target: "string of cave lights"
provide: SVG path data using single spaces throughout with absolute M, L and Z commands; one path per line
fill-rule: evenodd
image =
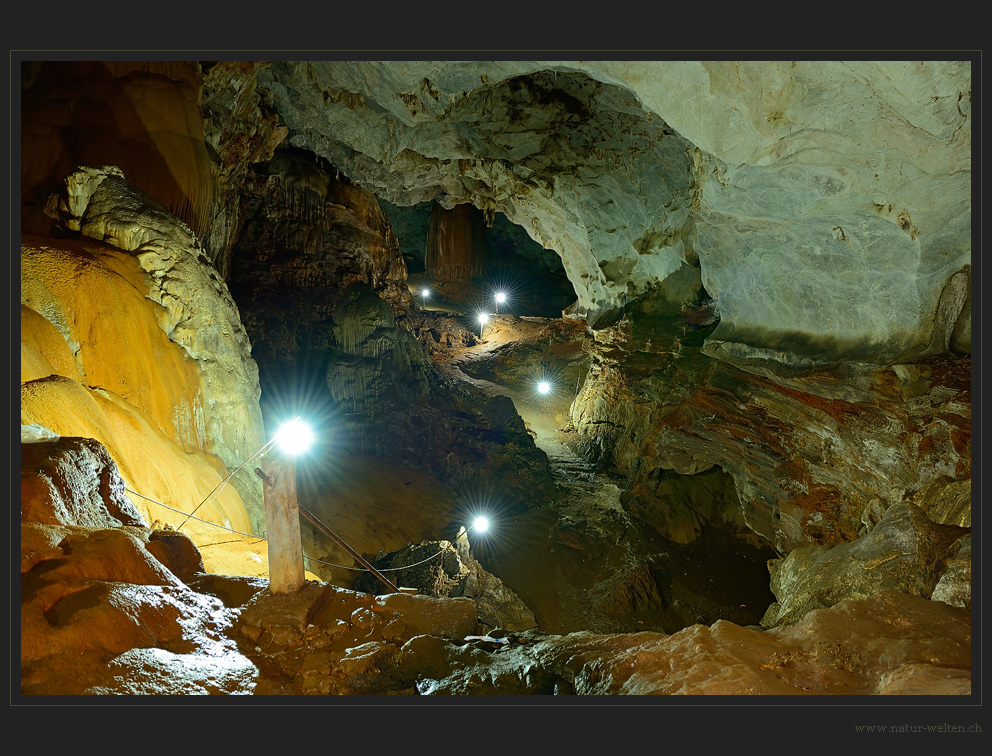
M 220 493 L 233 476 L 253 460 L 261 457 L 278 444 L 286 452 L 294 456 L 306 450 L 313 443 L 313 434 L 309 427 L 298 418 L 282 426 L 276 435 L 226 477 L 188 514 L 182 511 L 125 487 L 126 491 L 171 511 L 187 515 L 176 529 L 177 533 L 191 519 L 235 534 L 257 539 L 258 544 L 268 541 L 250 533 L 246 533 L 194 516 L 197 511 Z M 431 561 L 444 554 L 446 549 L 441 549 L 436 553 L 418 562 L 400 567 L 379 569 L 380 572 L 408 570 Z M 470 527 L 463 533 L 459 533 L 458 537 L 465 536 L 471 531 L 483 532 L 489 527 L 488 519 L 480 516 L 475 519 Z M 335 564 L 306 555 L 307 560 L 334 568 L 364 572 L 370 572 L 366 569 Z M 312 517 L 317 518 L 300 504 L 297 505 Z
M 536 384 L 536 391 L 539 396 L 546 397 L 553 393 L 554 387 L 551 380 L 546 376 L 542 376 Z M 499 315 L 500 307 L 508 302 L 508 293 L 501 289 L 496 289 L 493 293 L 494 310 L 495 316 Z M 476 313 L 476 320 L 480 328 L 480 338 L 485 336 L 486 327 L 494 315 L 484 310 Z M 424 308 L 426 309 L 428 300 L 433 294 L 429 287 L 423 287 L 420 291 Z
M 263 538 L 196 517 L 195 513 L 216 497 L 236 474 L 254 460 L 262 457 L 278 444 L 286 452 L 294 456 L 307 450 L 314 440 L 312 430 L 298 418 L 283 424 L 275 436 L 228 475 L 188 514 L 126 487 L 127 492 L 154 503 L 166 509 L 186 516 L 176 529 L 177 533 L 191 519 L 234 534 L 257 539 L 258 543 L 268 542 Z M 437 553 L 422 560 L 402 567 L 384 568 L 379 572 L 393 572 L 411 569 L 431 561 L 444 554 L 446 549 L 441 549 Z M 487 517 L 476 517 L 471 526 L 455 537 L 467 536 L 470 531 L 485 532 L 489 524 Z M 309 561 L 334 568 L 369 573 L 369 569 L 341 565 L 304 555 Z M 543 375 L 536 385 L 537 394 L 546 396 L 553 391 L 552 383 Z M 507 293 L 498 289 L 493 295 L 495 314 L 499 314 L 499 306 L 507 303 Z M 482 336 L 491 317 L 488 312 L 480 312 L 477 316 Z M 424 287 L 421 291 L 424 307 L 431 294 L 430 288 Z M 311 517 L 319 521 L 313 513 L 298 504 Z

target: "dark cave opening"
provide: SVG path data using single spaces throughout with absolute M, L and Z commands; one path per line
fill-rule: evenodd
M 494 306 L 493 296 L 499 291 L 507 294 L 506 311 L 520 316 L 557 317 L 576 299 L 574 289 L 566 274 L 559 256 L 554 250 L 546 249 L 529 237 L 523 229 L 498 212 L 486 217 L 482 211 L 472 208 L 470 212 L 484 239 L 485 263 L 483 272 L 458 286 L 451 285 L 460 282 L 438 280 L 427 265 L 430 221 L 434 203 L 423 203 L 409 207 L 398 207 L 380 198 L 380 205 L 388 216 L 405 262 L 414 294 L 424 286 L 445 291 L 445 296 L 457 304 L 474 311 Z

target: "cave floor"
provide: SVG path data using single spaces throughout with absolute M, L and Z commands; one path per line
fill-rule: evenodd
M 516 592 L 534 613 L 541 630 L 559 635 L 582 630 L 611 633 L 651 630 L 671 633 L 696 623 L 709 624 L 719 619 L 755 627 L 772 600 L 766 562 L 776 554 L 736 539 L 731 533 L 709 528 L 690 544 L 677 544 L 634 522 L 619 502 L 623 484 L 596 470 L 569 447 L 569 409 L 574 396 L 572 381 L 559 381 L 546 397 L 535 391 L 533 355 L 549 355 L 546 340 L 562 320 L 506 313 L 493 318 L 480 339 L 468 347 L 440 351 L 434 355 L 435 365 L 450 378 L 470 384 L 485 394 L 510 397 L 539 448 L 547 454 L 561 495 L 556 501 L 538 502 L 529 510 L 496 518 L 490 533 L 470 537 L 474 555 L 484 567 Z M 368 556 L 443 537 L 457 516 L 457 496 L 448 486 L 427 473 L 369 457 L 343 455 L 339 465 L 303 495 L 329 528 Z M 351 587 L 357 570 L 310 564 L 323 578 L 342 587 Z M 350 556 L 332 549 L 321 556 L 330 564 L 355 565 Z M 456 310 L 440 304 L 436 316 Z

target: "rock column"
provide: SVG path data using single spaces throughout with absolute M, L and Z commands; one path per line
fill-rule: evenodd
M 486 273 L 488 262 L 488 249 L 482 212 L 467 203 L 458 205 L 448 211 L 435 203 L 430 217 L 425 262 L 429 280 L 453 283 L 465 283 Z

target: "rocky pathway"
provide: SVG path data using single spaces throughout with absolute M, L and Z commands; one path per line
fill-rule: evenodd
M 445 353 L 436 364 L 450 378 L 470 384 L 486 394 L 509 396 L 540 448 L 547 454 L 562 497 L 553 505 L 515 515 L 503 524 L 506 544 L 482 562 L 520 595 L 535 614 L 542 629 L 560 634 L 577 631 L 622 632 L 649 630 L 672 632 L 693 623 L 728 619 L 742 625 L 756 624 L 770 598 L 764 559 L 745 564 L 734 561 L 735 545 L 713 540 L 719 533 L 686 546 L 675 544 L 634 523 L 620 500 L 624 484 L 599 471 L 568 447 L 569 408 L 574 395 L 573 387 L 559 387 L 551 396 L 538 395 L 530 367 L 540 360 L 551 319 L 504 316 L 493 320 L 477 343 Z

